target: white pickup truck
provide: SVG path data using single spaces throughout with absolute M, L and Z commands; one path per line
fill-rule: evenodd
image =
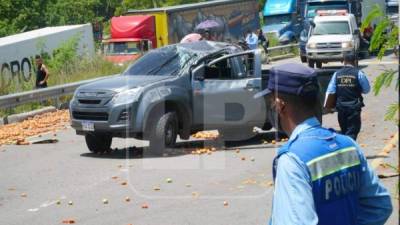
M 343 61 L 343 53 L 348 52 L 354 52 L 356 56 L 358 54 L 360 43 L 360 37 L 359 39 L 360 32 L 357 26 L 356 20 L 354 15 L 345 12 L 341 13 L 333 12 L 319 12 L 318 16 L 316 16 L 311 24 L 311 28 L 309 31 L 309 38 L 306 46 L 306 50 L 308 65 L 313 68 L 316 63 L 316 68 L 321 68 L 323 63 L 335 61 Z M 356 59 L 354 64 L 358 65 L 358 59 Z

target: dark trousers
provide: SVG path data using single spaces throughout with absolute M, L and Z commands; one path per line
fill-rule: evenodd
M 341 133 L 350 137 L 356 140 L 361 128 L 361 109 L 338 109 L 338 121 L 341 129 Z

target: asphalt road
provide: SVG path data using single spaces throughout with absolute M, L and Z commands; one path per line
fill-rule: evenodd
M 129 224 L 142 225 L 239 225 L 266 224 L 269 217 L 273 190 L 271 170 L 272 161 L 277 148 L 282 143 L 272 144 L 262 144 L 263 140 L 271 141 L 275 137 L 273 132 L 265 133 L 247 142 L 234 146 L 223 147 L 218 141 L 207 141 L 204 145 L 216 147 L 217 151 L 210 155 L 191 155 L 190 149 L 202 146 L 202 141 L 192 141 L 181 144 L 182 147 L 162 157 L 155 157 L 142 154 L 141 146 L 146 146 L 145 142 L 118 139 L 114 141 L 113 148 L 120 149 L 105 155 L 96 155 L 88 153 L 83 137 L 75 135 L 72 129 L 57 132 L 58 143 L 24 146 L 0 146 L 0 224 L 9 225 L 23 225 L 30 224 L 51 225 L 69 222 L 88 225 L 125 225 Z M 395 124 L 382 120 L 388 104 L 398 101 L 396 92 L 392 89 L 385 89 L 379 96 L 367 95 L 365 99 L 366 106 L 362 114 L 363 126 L 359 141 L 371 164 L 378 165 L 380 161 L 396 166 L 398 165 L 398 147 L 393 148 L 387 156 L 379 155 L 397 130 Z M 393 57 L 386 57 L 383 64 L 374 59 L 362 60 L 360 64 L 372 81 L 384 68 L 398 68 Z M 394 211 L 387 224 L 393 225 L 398 224 L 399 197 L 396 188 L 398 184 L 398 177 L 381 179 L 392 194 Z M 323 116 L 325 125 L 338 129 L 335 114 Z M 390 167 L 377 166 L 377 173 L 388 174 L 393 171 Z M 299 61 L 296 59 L 277 61 L 273 65 L 290 61 Z

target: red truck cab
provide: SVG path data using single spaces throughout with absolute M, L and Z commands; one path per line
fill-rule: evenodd
M 118 64 L 134 61 L 144 53 L 153 48 L 156 48 L 155 31 L 155 23 L 154 16 L 142 15 L 137 15 L 133 16 L 127 16 L 113 17 L 111 20 L 111 38 L 102 41 L 103 46 L 103 50 L 106 60 Z

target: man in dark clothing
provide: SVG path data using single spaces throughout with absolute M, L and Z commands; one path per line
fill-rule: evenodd
M 266 54 L 268 54 L 269 41 L 264 35 L 261 29 L 259 29 L 258 32 L 258 38 L 259 42 L 262 46 Z
M 355 57 L 355 53 L 344 53 L 344 67 L 336 72 L 333 75 L 327 89 L 327 96 L 335 95 L 336 101 L 336 108 L 338 112 L 338 120 L 342 133 L 349 136 L 355 140 L 356 140 L 361 128 L 361 108 L 364 106 L 362 94 L 367 94 L 370 90 L 370 84 L 365 74 L 354 66 Z
M 40 55 L 36 55 L 35 59 L 36 61 L 37 68 L 36 75 L 36 87 L 37 89 L 42 88 L 46 88 L 47 86 L 47 82 L 49 75 L 48 69 L 46 67 L 43 63 L 43 60 Z

